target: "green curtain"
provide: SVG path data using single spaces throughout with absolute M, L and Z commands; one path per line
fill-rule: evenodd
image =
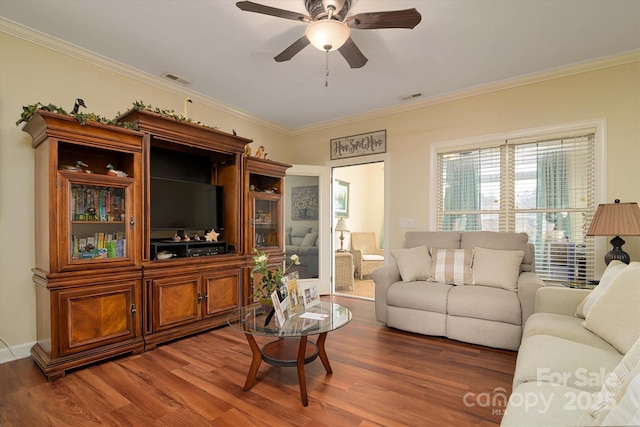
M 465 230 L 481 230 L 480 214 L 472 214 L 456 213 L 454 212 L 478 211 L 480 204 L 480 197 L 479 174 L 478 160 L 471 155 L 466 154 L 462 154 L 459 158 L 447 160 L 445 165 L 446 169 L 446 183 L 444 198 L 444 211 L 453 213 L 443 215 L 443 230 L 447 231 L 454 230 L 464 231 Z
M 537 191 L 537 208 L 556 209 L 569 208 L 569 196 L 567 172 L 567 162 L 565 153 L 559 150 L 542 153 L 538 156 Z M 570 218 L 568 213 L 562 213 L 556 212 L 554 213 L 538 214 L 536 227 L 537 227 L 537 243 L 542 243 L 547 231 L 544 224 L 555 224 L 554 230 L 564 232 L 563 238 L 571 240 L 571 233 Z

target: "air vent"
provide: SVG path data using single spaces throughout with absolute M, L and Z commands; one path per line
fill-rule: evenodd
M 172 81 L 180 83 L 185 85 L 190 83 L 188 81 L 173 74 L 169 73 L 164 73 L 162 76 Z
M 402 95 L 400 99 L 404 101 L 419 98 L 423 96 L 422 93 L 414 93 L 414 94 L 403 96 Z

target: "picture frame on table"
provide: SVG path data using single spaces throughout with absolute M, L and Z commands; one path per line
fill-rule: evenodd
M 275 291 L 271 294 L 271 298 L 276 316 L 277 324 L 281 326 L 283 325 L 286 319 L 283 308 L 282 307 L 280 299 L 277 291 Z M 284 303 L 287 299 L 285 297 L 285 301 L 281 301 Z
M 309 285 L 302 288 L 301 293 L 302 293 L 305 310 L 316 305 L 320 304 L 320 296 L 317 285 Z
M 302 305 L 300 298 L 300 294 L 298 282 L 298 276 L 297 272 L 291 274 L 292 277 L 287 277 L 285 282 L 288 296 L 289 300 L 289 309 L 291 313 L 296 312 Z

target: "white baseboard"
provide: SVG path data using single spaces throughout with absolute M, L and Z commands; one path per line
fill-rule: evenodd
M 8 348 L 4 344 L 0 342 L 0 360 L 0 364 L 13 361 L 19 359 L 26 358 L 31 356 L 30 351 L 31 347 L 36 343 L 34 342 L 26 343 L 14 346 L 12 346 L 13 351 L 16 355 L 15 357 Z

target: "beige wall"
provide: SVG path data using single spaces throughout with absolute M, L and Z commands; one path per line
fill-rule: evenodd
M 31 137 L 14 124 L 20 117 L 22 106 L 38 102 L 55 104 L 71 111 L 76 97 L 83 98 L 88 108 L 82 111 L 91 112 L 110 118 L 128 110 L 134 101 L 139 100 L 154 106 L 182 112 L 185 92 L 180 89 L 163 88 L 161 83 L 155 86 L 94 65 L 0 32 L 0 271 L 0 336 L 15 346 L 35 342 L 35 292 L 31 277 L 31 269 L 34 263 L 34 151 L 31 147 Z M 228 132 L 234 129 L 242 136 L 255 139 L 251 145 L 255 153 L 258 145 L 264 145 L 271 159 L 291 163 L 290 136 L 246 119 L 203 104 L 194 97 L 194 103 L 189 105 L 189 117 Z M 27 353 L 28 349 L 19 348 L 20 353 Z
M 333 175 L 335 179 L 341 180 L 349 183 L 349 216 L 345 219 L 350 232 L 375 232 L 377 244 L 380 248 L 383 238 L 382 233 L 384 221 L 384 162 L 378 162 L 359 165 L 336 168 Z M 350 248 L 350 233 L 345 233 L 344 245 L 345 249 Z M 339 240 L 337 240 L 337 247 L 339 247 Z
M 189 108 L 190 116 L 209 125 L 216 125 L 226 132 L 236 128 L 239 135 L 255 139 L 254 147 L 264 144 L 272 159 L 291 163 L 324 165 L 328 160 L 328 145 L 331 138 L 383 129 L 387 129 L 387 171 L 389 175 L 390 235 L 385 239 L 390 248 L 401 247 L 404 230 L 398 227 L 398 218 L 415 218 L 416 229 L 427 229 L 429 213 L 428 205 L 430 148 L 433 143 L 508 131 L 602 118 L 607 120 L 606 176 L 607 200 L 640 201 L 640 61 L 484 94 L 395 114 L 367 119 L 298 134 L 294 137 L 253 120 L 197 102 Z M 34 262 L 33 152 L 28 135 L 15 126 L 23 106 L 39 101 L 71 108 L 76 97 L 83 97 L 90 111 L 110 118 L 124 111 L 136 100 L 181 112 L 184 92 L 123 75 L 0 32 L 0 335 L 14 346 L 35 341 L 35 299 L 30 270 Z M 629 237 L 625 248 L 634 260 L 640 260 L 640 238 Z
M 616 198 L 626 201 L 640 201 L 640 61 L 483 94 L 400 113 L 353 122 L 297 135 L 294 141 L 295 158 L 297 163 L 323 164 L 329 160 L 329 139 L 381 129 L 387 129 L 387 151 L 389 158 L 389 248 L 401 247 L 405 229 L 398 227 L 399 218 L 415 218 L 415 229 L 424 230 L 429 228 L 428 219 L 430 214 L 428 195 L 430 189 L 429 174 L 431 144 L 492 134 L 605 118 L 606 122 L 606 201 L 611 202 Z M 627 237 L 625 248 L 633 260 L 640 260 L 640 237 Z M 603 254 L 598 254 L 598 271 L 604 269 Z

